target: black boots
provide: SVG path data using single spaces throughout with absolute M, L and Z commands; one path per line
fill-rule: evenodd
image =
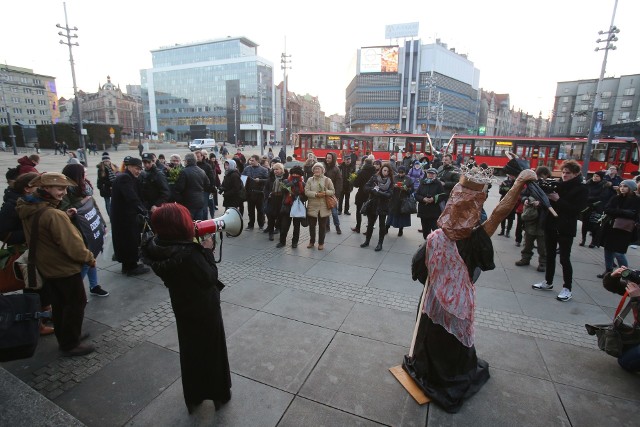
M 400 228 L 398 233 L 398 237 L 404 236 L 403 235 L 403 228 Z
M 584 239 L 579 243 L 579 247 L 580 246 L 584 247 L 585 245 L 585 239 Z
M 505 234 L 505 230 L 503 229 L 501 229 L 500 234 L 499 232 L 498 236 L 504 236 Z
M 382 249 L 382 241 L 379 241 L 376 247 L 375 246 L 375 251 L 381 251 Z
M 366 238 L 365 242 L 359 246 L 362 247 L 360 248 L 368 247 L 370 242 L 370 238 Z

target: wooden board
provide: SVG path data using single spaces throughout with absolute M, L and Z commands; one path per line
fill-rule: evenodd
M 424 393 L 416 384 L 412 377 L 403 369 L 401 365 L 399 365 L 394 367 L 388 368 L 391 373 L 400 383 L 414 399 L 420 406 L 429 402 L 430 402 L 430 398 L 424 394 Z

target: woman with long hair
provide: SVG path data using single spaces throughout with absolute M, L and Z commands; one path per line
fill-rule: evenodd
M 288 232 L 292 223 L 293 225 L 292 248 L 297 248 L 299 240 L 301 222 L 303 218 L 291 218 L 290 214 L 293 203 L 297 197 L 303 202 L 306 200 L 305 190 L 304 171 L 300 166 L 294 166 L 290 169 L 288 178 L 285 181 L 285 194 L 282 200 L 282 207 L 280 211 L 280 228 L 279 243 L 275 246 L 280 248 L 285 246 Z
M 224 164 L 225 174 L 224 178 L 219 190 L 219 193 L 223 195 L 223 205 L 225 208 L 232 207 L 238 208 L 243 215 L 244 211 L 244 201 L 241 196 L 244 186 L 240 177 L 235 160 L 225 160 Z
M 156 235 L 142 243 L 141 250 L 143 259 L 163 281 L 169 292 L 177 328 L 184 399 L 190 415 L 205 400 L 213 400 L 216 410 L 231 399 L 231 381 L 225 335 L 220 303 L 220 292 L 224 286 L 218 279 L 218 273 L 213 254 L 213 241 L 211 236 L 205 237 L 200 244 L 194 242 L 194 228 L 189 210 L 182 205 L 167 203 L 154 210 L 151 219 L 151 224 Z
M 393 172 L 389 163 L 383 163 L 377 174 L 370 178 L 365 187 L 369 194 L 370 204 L 367 210 L 368 223 L 366 233 L 366 240 L 360 247 L 365 247 L 369 246 L 376 220 L 378 220 L 379 230 L 379 239 L 375 251 L 381 251 L 384 238 L 387 230 L 386 225 L 386 217 L 389 212 L 389 202 L 393 192 Z
M 107 213 L 110 217 L 111 191 L 112 184 L 116 177 L 117 171 L 118 173 L 116 166 L 112 164 L 109 154 L 105 152 L 102 156 L 102 162 L 98 163 L 96 166 L 98 170 L 97 186 L 100 193 L 104 200 Z

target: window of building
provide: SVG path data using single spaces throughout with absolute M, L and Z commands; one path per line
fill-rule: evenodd
M 6 113 L 6 108 L 4 107 L 0 107 L 0 113 Z
M 38 105 L 47 105 L 47 101 L 43 100 L 38 100 Z
M 13 108 L 14 115 L 15 114 L 22 114 L 22 109 L 20 108 Z
M 584 132 L 584 126 L 579 126 L 576 128 L 576 132 L 579 134 Z
M 36 114 L 36 110 L 34 109 L 26 109 L 27 114 L 30 114 L 34 115 Z
M 622 109 L 623 108 L 627 108 L 632 106 L 633 100 L 629 99 L 630 100 L 623 100 L 621 104 Z
M 567 106 L 562 106 L 561 108 L 561 112 L 567 112 L 568 108 Z
M 25 98 L 25 103 L 28 104 L 34 104 L 34 100 L 32 99 L 27 98 L 26 100 Z
M 28 119 L 28 124 L 34 125 L 37 124 L 37 120 L 30 119 L 29 121 Z
M 578 122 L 585 122 L 587 119 L 587 117 L 585 116 L 579 116 L 577 119 Z
M 558 122 L 563 123 L 567 122 L 566 121 L 566 118 L 564 117 L 559 117 L 558 120 Z
M 11 99 L 13 103 L 18 103 L 20 102 L 20 98 L 16 97 L 12 97 Z
M 47 115 L 47 111 L 45 110 L 39 110 L 40 115 Z
M 611 91 L 604 91 L 603 93 L 602 91 L 601 98 L 605 99 L 607 98 L 611 98 L 612 94 Z
M 609 108 L 609 102 L 605 102 L 601 103 L 599 108 L 603 110 Z
M 558 126 L 558 133 L 560 134 L 564 134 L 566 130 L 566 128 L 563 124 L 563 126 Z
M 590 106 L 588 105 L 580 105 L 579 108 L 580 111 L 588 111 Z
M 562 98 L 562 102 L 565 103 L 569 103 L 569 98 L 570 97 L 566 96 Z
M 627 88 L 629 89 L 625 89 L 623 94 L 626 96 L 631 96 L 635 94 L 635 88 Z
M 620 115 L 620 119 L 628 119 L 629 117 L 629 112 L 621 112 Z
M 40 79 L 33 79 L 33 84 L 37 85 L 41 85 L 42 83 Z
M 23 88 L 23 92 L 29 94 L 33 93 L 32 92 L 32 89 L 28 88 Z
M 586 93 L 584 94 L 583 94 L 581 98 L 583 102 L 584 101 L 588 101 L 591 100 L 591 95 L 587 93 Z
M 4 118 L 0 117 L 0 124 L 6 124 L 8 123 L 6 118 Z

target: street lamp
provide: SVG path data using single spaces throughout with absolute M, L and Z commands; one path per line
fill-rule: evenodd
M 238 97 L 234 97 L 233 100 L 234 120 L 234 142 L 236 146 L 237 148 L 238 146 L 238 132 L 237 117 L 238 105 L 237 101 Z
M 69 28 L 66 7 L 66 2 L 63 3 L 65 15 L 65 25 L 64 27 L 57 23 L 55 27 L 65 30 L 66 34 L 61 31 L 57 35 L 64 37 L 67 41 L 60 40 L 59 43 L 67 45 L 69 49 L 69 55 L 71 68 L 75 102 L 79 136 L 79 141 L 84 153 L 85 166 L 88 166 L 88 158 L 84 136 L 84 132 L 80 107 L 80 102 L 78 96 L 72 48 L 74 46 L 80 46 L 77 42 L 71 42 L 71 40 L 78 37 L 77 34 L 71 34 L 71 31 L 78 31 L 77 27 Z
M 288 91 L 287 86 L 287 69 L 291 69 L 290 62 L 291 55 L 286 55 L 286 44 L 285 47 L 285 52 L 281 54 L 281 68 L 283 71 L 284 78 L 283 76 L 283 100 L 284 134 L 284 139 L 283 143 L 285 158 L 286 156 L 286 149 L 288 141 L 287 132 L 287 122 L 286 118 L 287 106 Z
M 620 31 L 614 24 L 618 0 L 615 0 L 611 23 L 608 31 L 598 31 L 599 35 L 607 35 L 606 39 L 598 39 L 596 43 L 605 43 L 605 47 L 596 47 L 595 51 L 597 52 L 601 50 L 605 50 L 600 76 L 597 83 L 594 99 L 592 115 L 588 138 L 587 146 L 585 147 L 582 171 L 583 176 L 587 178 L 591 154 L 593 144 L 598 142 L 601 130 L 603 118 L 602 113 L 598 111 L 601 99 L 601 87 L 605 72 L 608 54 L 609 50 L 615 50 L 616 46 L 611 43 L 618 40 L 617 35 Z
M 258 88 L 259 98 L 260 120 L 260 136 L 259 141 L 261 149 L 261 156 L 265 155 L 264 154 L 263 131 L 263 101 L 264 89 L 262 79 L 262 71 L 259 74 L 259 83 Z
M 16 141 L 15 135 L 13 130 L 13 126 L 9 109 L 4 90 L 4 80 L 8 78 L 8 74 L 2 74 L 2 79 L 0 79 L 0 83 L 2 90 L 2 95 L 4 102 L 7 117 L 7 121 L 9 129 L 9 134 L 12 142 L 13 154 L 16 155 L 18 154 L 17 150 Z M 4 68 L 3 71 L 8 72 L 8 68 Z

